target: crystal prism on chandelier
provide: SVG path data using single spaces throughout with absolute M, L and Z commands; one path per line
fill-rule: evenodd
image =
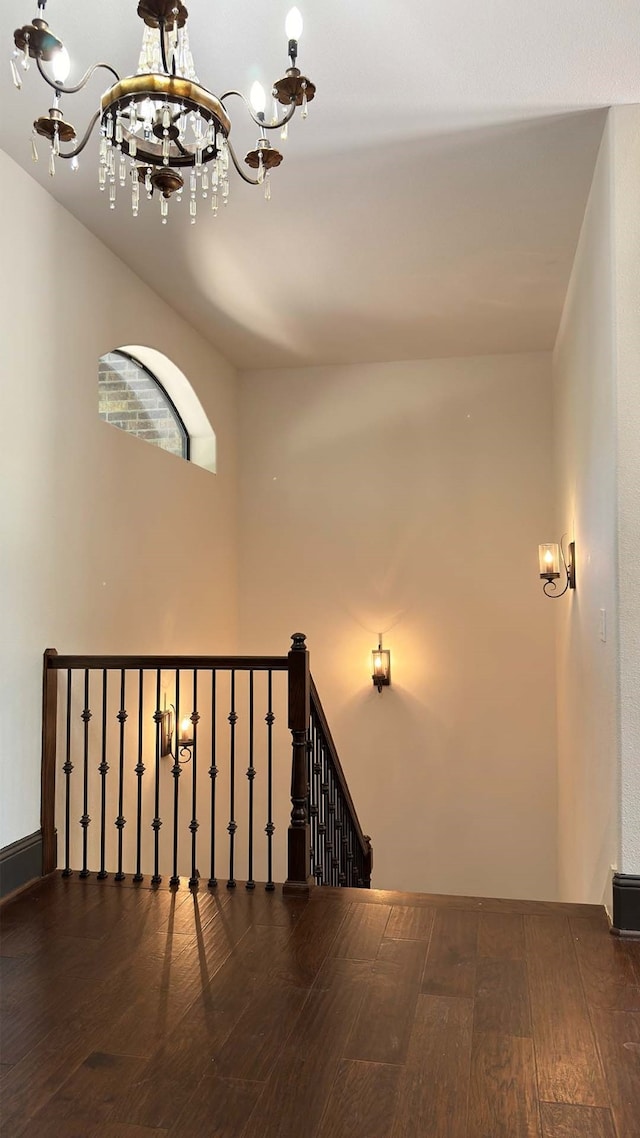
M 94 63 L 76 86 L 66 86 L 71 64 L 67 50 L 43 18 L 47 0 L 38 0 L 38 16 L 14 33 L 15 46 L 10 65 L 15 87 L 22 88 L 22 76 L 33 58 L 42 77 L 55 92 L 53 108 L 34 122 L 31 142 L 33 161 L 38 161 L 37 136 L 45 138 L 49 144 L 49 174 L 55 176 L 57 159 L 70 160 L 73 170 L 97 125 L 100 131 L 98 182 L 114 211 L 119 190 L 130 194 L 132 214 L 138 216 L 141 198 L 159 198 L 162 224 L 167 224 L 170 201 L 188 197 L 191 222 L 195 224 L 200 203 L 205 202 L 214 215 L 229 200 L 229 176 L 232 166 L 249 185 L 263 185 L 266 200 L 271 197 L 271 171 L 280 165 L 284 157 L 269 141 L 267 131 L 280 130 L 283 141 L 298 106 L 306 119 L 309 103 L 315 96 L 315 86 L 297 67 L 298 43 L 302 33 L 302 16 L 296 7 L 290 11 L 285 24 L 290 65 L 283 78 L 274 84 L 272 93 L 280 112 L 268 123 L 265 117 L 266 95 L 259 82 L 253 84 L 250 100 L 234 89 L 217 96 L 200 84 L 189 43 L 187 10 L 181 0 L 138 0 L 137 14 L 145 23 L 137 73 L 122 79 L 108 63 Z M 78 142 L 75 128 L 64 119 L 60 104 L 62 95 L 72 95 L 85 88 L 98 70 L 106 70 L 115 81 L 104 93 L 82 139 Z M 231 120 L 227 105 L 231 98 L 239 98 L 260 132 L 255 147 L 243 159 L 251 174 L 243 168 L 230 141 Z

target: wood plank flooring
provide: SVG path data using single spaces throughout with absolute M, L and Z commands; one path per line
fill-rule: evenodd
M 0 910 L 0 1135 L 4 1138 L 640 1138 L 640 944 L 610 938 L 605 913 L 596 907 L 354 890 L 315 890 L 307 901 L 262 891 L 176 891 L 51 876 Z

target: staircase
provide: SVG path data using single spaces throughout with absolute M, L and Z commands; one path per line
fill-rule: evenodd
M 190 888 L 216 888 L 221 878 L 231 891 L 241 879 L 250 892 L 260 880 L 268 892 L 284 879 L 284 893 L 305 896 L 312 886 L 371 888 L 372 844 L 362 830 L 310 668 L 305 635 L 295 633 L 287 656 L 64 656 L 49 648 L 44 654 L 42 792 L 43 875 L 61 866 L 62 875 L 160 885 L 164 880 L 177 889 L 186 877 Z M 278 836 L 286 829 L 286 843 Z

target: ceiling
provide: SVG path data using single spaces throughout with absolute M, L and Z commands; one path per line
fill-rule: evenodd
M 234 177 L 229 205 L 217 219 L 205 213 L 192 228 L 185 203 L 172 209 L 169 225 L 161 227 L 155 201 L 134 220 L 124 195 L 113 214 L 97 187 L 97 143 L 90 142 L 75 176 L 64 163 L 52 182 L 45 161 L 32 166 L 29 145 L 30 123 L 50 106 L 47 87 L 33 70 L 18 93 L 2 67 L 0 145 L 239 367 L 267 367 L 542 350 L 552 348 L 608 105 L 640 101 L 640 6 L 636 0 L 361 0 L 297 0 L 306 19 L 299 64 L 319 88 L 306 122 L 295 119 L 284 147 L 285 162 L 273 176 L 272 202 Z M 201 81 L 216 93 L 234 86 L 247 91 L 256 77 L 268 88 L 286 67 L 284 19 L 291 0 L 188 0 L 192 48 Z M 105 59 L 126 75 L 136 68 L 142 28 L 133 0 L 48 0 L 47 19 L 69 48 L 73 67 L 68 83 L 76 82 L 90 63 Z M 63 108 L 80 133 L 95 108 L 104 83 L 99 74 L 80 95 L 65 98 Z M 1 0 L 0 33 L 9 54 L 13 29 L 34 17 L 36 0 Z M 242 154 L 255 143 L 255 131 L 237 111 L 232 134 Z

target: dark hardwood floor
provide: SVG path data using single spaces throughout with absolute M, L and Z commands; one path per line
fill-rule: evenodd
M 610 937 L 604 912 L 593 907 L 347 890 L 316 890 L 308 902 L 258 890 L 178 892 L 53 876 L 4 906 L 1 915 L 1 1133 L 4 1138 L 507 1138 L 638 1138 L 640 1134 L 640 945 Z

